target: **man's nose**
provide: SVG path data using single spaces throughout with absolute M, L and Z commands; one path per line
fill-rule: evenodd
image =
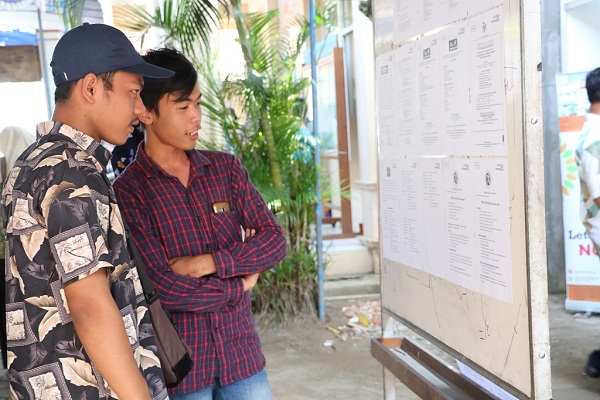
M 138 93 L 135 99 L 134 107 L 134 111 L 136 115 L 139 115 L 146 111 L 146 109 L 141 98 Z

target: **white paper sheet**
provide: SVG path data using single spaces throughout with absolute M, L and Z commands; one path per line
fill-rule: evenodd
M 400 159 L 397 164 L 400 168 L 400 176 L 399 207 L 401 235 L 403 253 L 402 255 L 403 263 L 414 268 L 423 269 L 426 259 L 425 244 L 423 240 L 424 227 L 422 223 L 419 219 L 419 202 L 420 198 L 418 181 L 419 177 L 419 159 L 414 158 Z
M 421 3 L 413 0 L 394 0 L 393 7 L 394 5 L 393 33 L 394 43 L 399 44 L 416 35 L 421 31 L 419 24 L 421 12 Z
M 441 15 L 438 21 L 439 21 L 440 25 L 444 25 L 461 19 L 467 17 L 468 0 L 440 0 L 440 13 Z
M 378 113 L 379 138 L 380 154 L 384 157 L 397 155 L 398 151 L 398 139 L 397 120 L 395 108 L 394 81 L 394 52 L 388 52 L 376 58 L 377 105 Z
M 496 397 L 500 400 L 518 400 L 517 398 L 506 391 L 468 366 L 459 360 L 457 359 L 456 361 L 460 371 L 463 375 L 469 379 L 482 388 L 486 390 Z
M 468 62 L 468 38 L 466 20 L 452 26 L 441 33 L 440 47 L 441 51 L 441 96 L 443 100 L 442 107 L 442 123 L 444 134 L 442 142 L 447 155 L 468 155 L 471 149 L 469 106 L 469 79 L 467 66 Z
M 419 158 L 420 180 L 419 178 L 420 190 L 419 210 L 421 224 L 424 228 L 423 240 L 426 251 L 426 260 L 423 266 L 424 270 L 435 275 L 443 277 L 448 264 L 447 253 L 445 250 L 447 247 L 445 231 L 445 215 L 443 162 L 442 158 Z
M 505 302 L 512 303 L 512 274 L 510 258 L 510 240 L 508 178 L 508 160 L 504 158 L 482 158 L 473 161 L 473 181 L 474 187 L 476 232 L 477 244 L 477 258 L 480 271 L 480 292 Z
M 383 257 L 404 264 L 406 260 L 400 256 L 407 251 L 402 247 L 401 234 L 400 215 L 398 210 L 401 208 L 399 195 L 400 177 L 400 169 L 396 160 L 382 160 L 379 165 L 380 169 L 379 179 L 380 185 L 380 205 L 382 240 L 382 247 Z
M 426 32 L 439 26 L 441 19 L 441 10 L 439 0 L 420 0 L 419 2 L 422 8 L 421 18 L 419 25 L 421 33 Z
M 502 28 L 503 30 L 502 8 L 496 8 L 490 11 L 470 19 L 469 24 L 469 40 L 470 44 L 469 67 L 471 98 L 470 108 L 471 116 L 471 126 L 473 134 L 474 144 L 473 155 L 507 155 L 507 150 L 505 128 L 504 61 Z
M 417 114 L 416 101 L 417 94 L 416 87 L 416 63 L 415 48 L 414 44 L 410 43 L 398 48 L 394 52 L 395 76 L 396 114 L 398 130 L 398 135 L 399 155 L 414 155 L 418 154 L 419 144 L 416 121 Z
M 417 67 L 417 85 L 418 117 L 417 121 L 418 131 L 420 138 L 420 147 L 419 154 L 428 155 L 439 155 L 443 154 L 442 144 L 440 140 L 442 135 L 441 130 L 441 118 L 440 111 L 441 107 L 440 86 L 440 59 L 439 38 L 438 34 L 421 40 L 416 45 L 416 50 L 418 62 Z
M 446 224 L 445 231 L 447 238 L 448 268 L 443 277 L 454 283 L 473 290 L 477 290 L 479 279 L 476 263 L 474 219 L 473 214 L 472 167 L 470 159 L 461 159 L 445 158 L 444 163 L 444 180 Z

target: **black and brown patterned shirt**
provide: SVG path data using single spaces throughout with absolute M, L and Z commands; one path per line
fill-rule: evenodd
M 63 289 L 72 282 L 83 279 L 102 268 L 106 269 L 112 295 L 121 312 L 134 355 L 155 400 L 168 398 L 156 350 L 154 334 L 136 270 L 132 268 L 123 233 L 123 224 L 113 191 L 102 175 L 111 155 L 99 142 L 67 125 L 51 121 L 37 125 L 39 140 L 22 154 L 9 174 L 2 196 L 2 216 L 7 238 L 7 257 L 5 274 L 9 377 L 12 397 L 20 399 L 107 399 L 116 397 L 89 359 L 74 328 Z

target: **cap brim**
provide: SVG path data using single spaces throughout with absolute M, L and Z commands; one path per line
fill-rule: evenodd
M 136 65 L 120 68 L 120 70 L 131 73 L 139 75 L 143 77 L 147 80 L 158 81 L 167 79 L 173 76 L 175 72 L 170 70 L 147 63 L 142 63 Z

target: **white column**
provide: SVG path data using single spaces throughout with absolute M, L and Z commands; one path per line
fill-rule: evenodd
M 372 252 L 375 272 L 379 272 L 379 218 L 377 184 L 377 146 L 375 100 L 375 83 L 373 37 L 373 24 L 363 13 L 358 10 L 358 3 L 353 1 L 354 50 L 355 86 L 357 137 L 358 141 L 359 177 L 354 183 L 358 187 L 362 209 L 363 235 L 360 239 L 363 244 L 367 245 Z

